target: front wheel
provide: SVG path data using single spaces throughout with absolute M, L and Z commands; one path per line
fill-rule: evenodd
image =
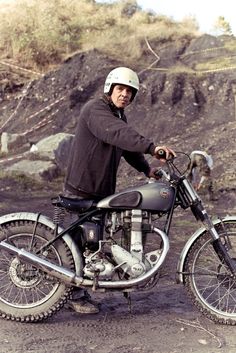
M 0 315 L 2 318 L 25 322 L 34 322 L 43 320 L 51 316 L 59 310 L 65 303 L 71 292 L 71 287 L 50 276 L 32 265 L 14 255 L 10 255 L 6 250 L 0 249 Z M 5 240 L 18 248 L 27 250 L 35 254 L 49 240 L 53 238 L 53 230 L 39 222 L 35 228 L 35 222 L 24 220 L 22 221 L 13 221 L 7 224 L 1 226 L 0 236 L 0 240 Z M 37 255 L 55 264 L 66 267 L 68 269 L 74 270 L 74 262 L 70 250 L 62 240 L 59 240 L 54 243 L 45 251 Z
M 184 270 L 184 283 L 193 302 L 202 313 L 209 318 L 217 323 L 236 325 L 236 279 L 232 274 L 226 264 L 221 261 L 214 250 L 210 234 L 206 231 L 202 236 L 197 239 L 190 250 L 186 259 Z M 236 221 L 226 221 L 216 225 L 217 231 L 226 247 L 231 258 L 236 261 Z

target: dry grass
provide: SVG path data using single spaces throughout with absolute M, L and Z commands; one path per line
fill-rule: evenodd
M 117 56 L 125 55 L 127 60 L 137 60 L 142 55 L 145 38 L 162 43 L 186 36 L 194 37 L 197 33 L 197 25 L 194 19 L 189 18 L 182 22 L 178 23 L 164 16 L 159 16 L 149 12 L 142 11 L 138 6 L 135 0 L 121 0 L 112 4 L 102 3 L 97 3 L 93 0 L 17 0 L 6 6 L 0 5 L 0 58 L 12 59 L 25 67 L 30 67 L 38 70 L 45 71 L 51 65 L 59 64 L 67 56 L 75 52 L 96 48 L 110 55 Z

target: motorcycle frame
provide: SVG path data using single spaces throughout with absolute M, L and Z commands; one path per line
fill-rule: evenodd
M 3 225 L 13 221 L 25 220 L 35 222 L 36 227 L 37 226 L 37 222 L 42 224 L 46 226 L 55 231 L 59 232 L 58 234 L 61 236 L 70 250 L 74 259 L 76 274 L 81 275 L 83 266 L 82 257 L 81 252 L 78 246 L 70 234 L 69 234 L 62 228 L 55 225 L 50 218 L 44 215 L 38 213 L 26 212 L 19 212 L 17 213 L 13 213 L 4 215 L 0 217 L 0 226 L 4 226 Z
M 207 226 L 194 233 L 183 248 L 177 268 L 177 282 L 184 282 L 183 271 L 185 260 L 189 250 L 198 237 L 202 235 L 204 231 L 210 231 L 213 239 L 213 245 L 218 256 L 224 259 L 234 276 L 235 274 L 235 265 L 229 256 L 225 248 L 221 242 L 218 234 L 214 226 L 223 220 L 219 220 L 212 222 L 209 218 L 201 203 L 201 200 L 186 178 L 181 178 L 172 185 L 175 189 L 175 196 L 171 208 L 166 214 L 167 218 L 164 228 L 165 232 L 156 228 L 152 229 L 161 236 L 164 244 L 159 267 L 155 266 L 139 279 L 133 279 L 126 281 L 111 282 L 97 280 L 97 286 L 103 288 L 122 289 L 129 288 L 148 280 L 154 275 L 164 261 L 169 249 L 169 243 L 168 236 L 175 206 L 181 205 L 181 201 L 177 199 L 176 195 L 181 179 L 189 193 L 191 202 L 183 208 L 191 207 L 193 213 L 197 219 L 201 219 L 202 222 L 206 221 Z M 15 220 L 21 219 L 34 221 L 35 225 L 34 229 L 36 229 L 38 223 L 42 223 L 54 230 L 55 234 L 54 238 L 47 242 L 38 252 L 42 251 L 59 239 L 63 238 L 70 249 L 76 266 L 76 273 L 74 278 L 73 272 L 61 274 L 70 282 L 74 282 L 77 286 L 91 286 L 94 280 L 85 280 L 81 277 L 76 277 L 77 273 L 81 276 L 83 265 L 82 255 L 80 250 L 70 233 L 86 220 L 97 214 L 106 213 L 109 209 L 96 208 L 83 214 L 77 220 L 64 229 L 55 224 L 48 218 L 40 214 L 28 213 L 26 212 L 7 215 L 0 217 L 0 225 Z M 3 247 L 26 259 L 30 259 L 34 262 L 43 262 L 35 255 L 31 255 L 27 252 L 13 247 L 4 242 Z M 48 266 L 50 270 L 49 262 L 41 263 L 43 269 Z M 225 218 L 222 222 L 230 220 L 235 220 L 235 216 L 231 218 Z M 55 272 L 61 272 L 56 267 Z

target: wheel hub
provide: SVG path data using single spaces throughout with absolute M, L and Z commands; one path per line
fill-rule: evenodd
M 11 263 L 9 269 L 9 274 L 12 281 L 17 287 L 26 288 L 28 288 L 34 286 L 39 283 L 40 279 L 38 275 L 38 270 L 33 267 L 32 265 L 25 263 L 20 262 L 19 258 L 14 258 Z

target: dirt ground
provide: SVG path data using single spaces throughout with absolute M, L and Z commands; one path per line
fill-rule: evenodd
M 161 277 L 156 287 L 150 291 L 131 294 L 131 306 L 129 306 L 126 298 L 120 293 L 109 292 L 103 293 L 91 293 L 93 297 L 101 303 L 101 310 L 99 314 L 93 315 L 80 315 L 65 307 L 56 315 L 49 320 L 34 324 L 25 324 L 2 320 L 0 322 L 0 353 L 114 353 L 218 353 L 236 353 L 236 347 L 235 327 L 218 325 L 203 317 L 191 303 L 183 286 L 175 282 L 175 272 L 179 254 L 188 237 L 200 226 L 188 211 L 179 210 L 174 218 L 171 234 L 171 247 L 167 261 L 163 268 Z M 50 185 L 46 186 L 37 193 L 35 190 L 25 190 L 16 186 L 7 187 L 7 183 L 1 189 L 1 195 L 0 210 L 1 214 L 26 210 L 50 215 L 52 211 L 50 200 L 51 196 L 55 196 L 56 190 Z M 219 201 L 211 203 L 206 200 L 206 205 L 211 215 L 236 214 L 235 197 L 235 192 L 229 193 L 218 193 Z

